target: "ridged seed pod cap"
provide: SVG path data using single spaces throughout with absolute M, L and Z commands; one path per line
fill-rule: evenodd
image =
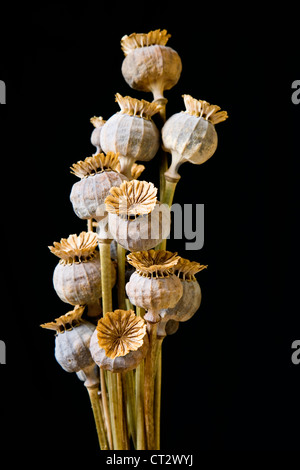
M 111 188 L 110 193 L 105 200 L 106 209 L 109 214 L 109 229 L 112 236 L 121 246 L 130 251 L 139 251 L 151 249 L 157 245 L 164 239 L 168 237 L 171 223 L 170 210 L 168 206 L 157 201 L 157 188 L 151 183 L 144 181 L 133 180 L 129 182 L 123 182 L 119 187 Z
M 107 312 L 104 317 L 99 320 L 97 327 L 93 335 L 90 346 L 92 357 L 99 367 L 112 372 L 126 372 L 135 368 L 145 356 L 149 345 L 146 330 L 146 323 L 143 318 L 136 316 L 132 310 L 127 311 L 119 309 L 112 312 Z

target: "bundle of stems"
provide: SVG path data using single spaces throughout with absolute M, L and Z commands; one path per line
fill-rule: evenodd
M 100 387 L 101 391 L 99 395 L 101 416 L 94 412 L 95 421 L 101 449 L 101 442 L 107 442 L 110 450 L 127 450 L 132 446 L 137 450 L 160 450 L 161 383 L 162 379 L 162 353 L 161 353 L 163 338 L 157 337 L 157 324 L 148 325 L 147 332 L 149 339 L 149 348 L 146 356 L 135 369 L 127 372 L 116 373 L 100 369 Z M 102 297 L 102 315 L 113 310 L 112 290 L 110 281 L 111 273 L 110 264 L 111 260 L 110 249 L 110 240 L 99 240 L 101 267 Z M 125 269 L 126 251 L 121 245 L 117 244 L 117 298 L 118 304 L 116 308 L 133 310 L 137 316 L 144 317 L 145 312 L 143 308 L 134 306 L 126 296 L 125 287 Z M 167 168 L 167 155 L 161 147 L 160 151 L 161 155 L 159 171 L 161 201 L 167 204 L 168 192 L 163 192 L 166 184 L 164 174 Z M 164 104 L 161 108 L 159 116 L 160 127 L 165 122 L 166 110 L 166 99 Z M 97 224 L 88 219 L 88 230 L 93 230 Z M 157 248 L 166 249 L 166 239 Z M 99 421 L 104 421 L 104 428 L 105 436 L 101 435 L 104 431 Z

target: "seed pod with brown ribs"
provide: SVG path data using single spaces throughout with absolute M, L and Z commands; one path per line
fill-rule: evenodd
M 149 161 L 155 157 L 160 145 L 160 135 L 158 130 L 151 117 L 160 110 L 160 106 L 155 103 L 150 103 L 144 100 L 139 100 L 127 96 L 123 97 L 117 93 L 116 98 L 121 110 L 110 117 L 102 128 L 101 132 L 100 141 L 102 149 L 107 153 L 111 151 L 119 154 L 120 168 L 120 172 L 128 177 L 128 179 L 132 179 L 131 170 L 132 166 L 135 161 Z
M 180 322 L 184 322 L 190 319 L 196 313 L 200 306 L 202 297 L 200 286 L 195 276 L 196 273 L 208 267 L 196 262 L 192 262 L 186 259 L 180 258 L 180 259 L 173 269 L 173 273 L 180 279 L 183 289 L 183 295 L 177 304 L 171 308 L 163 309 L 160 314 L 164 321 L 173 320 Z
M 127 256 L 127 261 L 136 268 L 136 272 L 132 274 L 129 281 L 126 285 L 126 290 L 128 297 L 132 304 L 147 310 L 144 319 L 152 323 L 156 323 L 160 321 L 160 311 L 167 308 L 174 307 L 180 299 L 183 293 L 183 288 L 179 278 L 172 273 L 172 269 L 177 263 L 180 257 L 177 254 L 162 250 L 150 250 L 131 253 Z
M 61 259 L 54 270 L 53 278 L 53 282 L 56 292 L 62 301 L 74 305 L 81 305 L 98 303 L 101 296 L 101 277 L 99 253 L 97 246 L 97 234 L 93 232 L 81 232 L 80 236 L 75 235 L 71 235 L 66 239 L 61 239 L 60 243 L 56 242 L 49 248 L 51 252 Z M 111 262 L 112 278 L 112 285 L 114 285 L 116 278 L 115 266 Z
M 110 234 L 105 232 L 103 224 L 107 219 L 107 214 L 105 208 L 104 201 L 109 192 L 110 188 L 118 186 L 128 178 L 120 173 L 120 166 L 117 153 L 109 152 L 106 156 L 102 153 L 87 158 L 83 161 L 79 161 L 72 165 L 72 173 L 81 179 L 73 185 L 70 196 L 74 211 L 79 218 L 84 219 L 94 219 L 99 222 L 99 231 L 101 227 L 101 238 L 109 238 Z
M 89 349 L 91 337 L 96 327 L 91 323 L 82 319 L 82 315 L 84 311 L 85 307 L 76 306 L 75 309 L 49 323 L 42 324 L 41 327 L 56 331 L 55 342 L 55 357 L 57 361 L 66 372 L 77 372 L 88 368 L 95 365 Z
M 167 120 L 162 129 L 162 137 L 164 149 L 172 154 L 172 160 L 171 165 L 165 174 L 166 179 L 173 182 L 177 182 L 181 177 L 178 173 L 178 169 L 183 162 L 190 162 L 194 164 L 201 164 L 208 160 L 214 153 L 217 147 L 218 138 L 214 125 L 228 118 L 226 111 L 220 111 L 220 107 L 215 105 L 210 105 L 208 102 L 194 99 L 189 95 L 183 95 L 186 111 L 174 114 Z
M 170 90 L 179 80 L 182 68 L 181 60 L 177 52 L 166 44 L 171 35 L 165 30 L 160 31 L 159 29 L 146 34 L 134 33 L 128 36 L 124 36 L 121 41 L 121 47 L 125 55 L 125 58 L 122 65 L 122 73 L 126 82 L 134 89 L 153 93 L 154 100 L 164 99 L 164 90 Z

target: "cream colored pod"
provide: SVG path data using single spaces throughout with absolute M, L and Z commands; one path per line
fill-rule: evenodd
M 94 129 L 91 135 L 91 143 L 96 147 L 96 151 L 94 155 L 95 155 L 102 152 L 100 141 L 100 136 L 102 128 L 106 121 L 100 116 L 101 117 L 97 117 L 95 116 L 90 119 L 90 122 L 94 125 Z
M 224 121 L 228 117 L 226 111 L 220 111 L 220 107 L 215 105 L 210 105 L 208 102 L 194 99 L 189 95 L 183 95 L 186 111 L 174 114 L 167 120 L 162 129 L 162 139 L 164 149 L 172 154 L 172 159 L 170 167 L 165 174 L 166 179 L 172 182 L 177 182 L 180 178 L 178 171 L 181 164 L 185 162 L 189 162 L 195 164 L 201 164 L 208 160 L 216 151 L 218 140 L 215 124 Z
M 74 211 L 79 218 L 84 219 L 95 219 L 98 223 L 97 230 L 100 239 L 110 239 L 111 236 L 108 230 L 107 221 L 107 213 L 105 209 L 104 201 L 109 192 L 110 188 L 121 185 L 120 184 L 128 178 L 120 173 L 120 166 L 117 154 L 108 151 L 107 155 L 100 153 L 73 164 L 71 173 L 80 178 L 80 181 L 76 182 L 73 186 L 70 194 L 70 198 Z
M 153 93 L 154 100 L 164 99 L 164 90 L 169 90 L 177 83 L 180 77 L 182 69 L 181 59 L 176 51 L 166 45 L 171 35 L 164 30 L 157 29 L 146 34 L 140 33 L 134 33 L 128 36 L 124 36 L 121 41 L 121 47 L 125 55 L 125 58 L 122 64 L 122 73 L 125 80 L 133 89 Z
M 62 301 L 74 305 L 98 304 L 100 298 L 102 294 L 101 285 L 101 276 L 99 252 L 97 248 L 97 234 L 93 232 L 83 232 L 78 236 L 75 234 L 71 235 L 66 239 L 61 239 L 60 243 L 56 242 L 49 248 L 51 252 L 61 259 L 54 270 L 53 279 L 54 288 Z M 114 285 L 116 280 L 116 272 L 114 264 L 111 262 L 112 278 L 112 285 Z
M 137 269 L 131 276 L 129 281 L 126 285 L 126 292 L 128 297 L 132 304 L 147 310 L 144 319 L 151 323 L 157 323 L 161 320 L 160 311 L 163 309 L 174 307 L 183 295 L 183 288 L 179 278 L 172 272 L 172 268 L 178 263 L 179 257 L 176 253 L 163 250 L 150 250 L 127 254 L 127 261 Z
M 168 322 L 170 319 L 178 322 L 185 322 L 192 318 L 193 316 L 198 310 L 200 306 L 202 297 L 200 286 L 195 276 L 196 273 L 208 267 L 199 263 L 190 261 L 186 259 L 180 258 L 180 259 L 173 269 L 173 273 L 179 278 L 183 288 L 183 295 L 177 304 L 171 308 L 163 309 L 160 314 L 164 322 Z
M 146 331 L 146 324 L 143 318 L 136 316 L 132 310 L 127 311 L 118 309 L 113 312 L 107 312 L 104 317 L 100 319 L 91 339 L 90 350 L 93 358 L 97 365 L 103 369 L 108 370 L 115 373 L 128 371 L 136 368 L 141 361 L 145 358 L 149 344 L 148 337 Z
M 124 248 L 130 251 L 140 251 L 150 249 L 158 245 L 161 241 L 169 236 L 171 223 L 170 208 L 165 204 L 161 204 L 156 198 L 157 190 L 153 184 L 143 181 L 133 180 L 128 182 L 123 182 L 119 187 L 111 188 L 110 193 L 105 200 L 106 209 L 108 213 L 109 230 L 115 240 Z
M 108 119 L 102 128 L 100 138 L 101 147 L 105 153 L 114 152 L 119 154 L 120 168 L 120 172 L 125 175 L 130 179 L 132 178 L 131 170 L 132 166 L 135 161 L 149 161 L 155 157 L 160 145 L 160 135 L 158 130 L 151 117 L 160 110 L 160 106 L 155 103 L 149 103 L 144 100 L 139 100 L 129 97 L 123 97 L 119 94 L 116 94 L 116 100 L 122 110 L 114 114 Z
M 57 361 L 64 370 L 68 372 L 76 372 L 83 371 L 85 375 L 85 386 L 92 386 L 91 380 L 96 384 L 100 381 L 94 370 L 95 365 L 90 352 L 90 343 L 92 335 L 96 327 L 91 323 L 82 319 L 82 315 L 84 311 L 84 307 L 76 306 L 75 309 L 49 323 L 42 324 L 41 327 L 56 331 L 55 342 L 55 357 Z

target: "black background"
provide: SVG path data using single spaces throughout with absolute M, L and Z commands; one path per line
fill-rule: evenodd
M 47 247 L 61 238 L 86 229 L 86 224 L 74 215 L 69 198 L 71 188 L 76 179 L 69 171 L 71 164 L 92 154 L 90 116 L 101 115 L 105 120 L 119 109 L 113 98 L 116 93 L 152 100 L 151 95 L 131 90 L 120 73 L 123 56 L 119 42 L 122 35 L 165 28 L 172 36 L 168 44 L 180 54 L 184 66 L 178 85 L 166 93 L 168 116 L 183 109 L 182 93 L 220 105 L 228 114 L 230 119 L 217 125 L 219 144 L 215 155 L 202 166 L 186 164 L 181 167 L 175 203 L 205 203 L 205 242 L 200 251 L 185 251 L 185 241 L 170 240 L 168 248 L 186 257 L 208 265 L 208 269 L 197 275 L 204 297 L 199 313 L 164 342 L 162 404 L 161 449 L 181 452 L 260 450 L 300 450 L 299 367 L 291 363 L 291 345 L 300 335 L 298 295 L 299 144 L 298 140 L 300 108 L 291 102 L 291 83 L 299 77 L 299 52 L 296 41 L 297 13 L 292 9 L 261 11 L 258 5 L 221 8 L 212 3 L 202 6 L 187 2 L 177 6 L 173 2 L 113 5 L 85 3 L 79 4 L 45 3 L 19 8 L 7 15 L 7 28 L 2 33 L 1 77 L 7 84 L 7 106 L 1 106 L 2 301 L 0 335 L 7 347 L 7 364 L 0 369 L 1 391 L 1 443 L 4 449 L 37 451 L 65 447 L 97 450 L 97 441 L 86 391 L 75 375 L 64 372 L 54 359 L 54 338 L 51 332 L 42 330 L 39 325 L 67 312 L 69 307 L 60 301 L 52 287 L 52 274 L 57 261 Z M 142 178 L 156 183 L 158 163 L 156 158 L 147 165 Z

